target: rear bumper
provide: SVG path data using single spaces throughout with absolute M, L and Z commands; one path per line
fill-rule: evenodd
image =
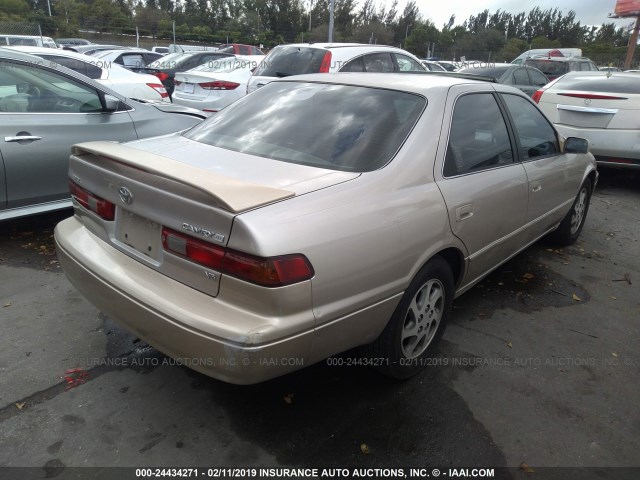
M 198 99 L 189 98 L 179 92 L 174 91 L 173 98 L 173 102 L 176 104 L 208 112 L 214 113 L 224 108 L 245 95 L 244 91 L 246 90 L 245 85 L 237 88 L 238 91 L 226 91 L 224 95 L 212 95 Z
M 640 131 L 636 130 L 600 129 L 566 126 L 568 125 L 555 124 L 556 127 L 560 134 L 566 137 L 578 137 L 587 139 L 589 142 L 589 150 L 596 158 L 599 164 L 603 165 L 607 164 L 606 157 L 634 160 L 640 160 Z M 616 166 L 627 166 L 621 164 Z
M 283 319 L 270 319 L 242 310 L 195 290 L 149 268 L 121 253 L 89 232 L 75 216 L 58 224 L 55 231 L 56 244 L 60 263 L 71 283 L 94 305 L 130 331 L 159 350 L 195 370 L 217 379 L 236 384 L 254 384 L 299 369 L 319 359 L 310 359 L 315 332 L 313 328 L 277 339 L 277 324 Z M 217 334 L 204 330 L 209 321 L 217 325 Z M 238 332 L 238 325 L 258 325 L 257 329 L 246 327 L 245 332 Z M 313 314 L 309 310 L 307 322 L 313 324 Z M 271 337 L 270 341 L 260 342 L 264 336 Z M 225 324 L 231 333 L 224 335 Z

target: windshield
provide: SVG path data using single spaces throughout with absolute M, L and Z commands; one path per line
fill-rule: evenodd
M 475 68 L 473 67 L 469 68 L 462 69 L 457 73 L 463 73 L 472 74 L 491 77 L 496 79 L 500 79 L 504 74 L 512 66 L 504 66 L 506 67 L 483 68 Z
M 630 75 L 624 75 L 608 74 L 603 72 L 601 75 L 581 75 L 569 74 L 560 79 L 553 87 L 557 89 L 573 90 L 577 91 L 594 92 L 621 93 L 626 94 L 640 94 L 640 82 L 636 76 Z
M 414 94 L 376 88 L 296 82 L 273 82 L 226 108 L 207 121 L 184 134 L 187 138 L 225 149 L 292 163 L 336 170 L 364 172 L 380 168 L 391 160 L 413 128 L 426 104 L 426 99 Z
M 178 52 L 166 55 L 154 61 L 147 66 L 148 68 L 161 69 L 167 69 L 174 68 L 183 58 L 187 58 L 191 55 L 181 52 Z
M 541 71 L 548 76 L 559 76 L 563 75 L 569 71 L 569 64 L 565 62 L 549 60 L 535 60 L 529 59 L 524 63 L 528 66 L 534 67 Z

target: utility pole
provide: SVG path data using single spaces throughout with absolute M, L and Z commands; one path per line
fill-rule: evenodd
M 328 42 L 331 43 L 333 42 L 333 37 L 334 15 L 334 0 L 330 0 L 330 10 L 329 25 L 328 38 Z
M 632 17 L 635 18 L 636 23 L 628 45 L 627 54 L 623 69 L 629 69 L 631 65 L 637 43 L 640 26 L 640 12 L 637 8 L 637 2 L 630 2 L 622 0 L 618 0 L 615 7 L 615 13 L 609 14 L 609 18 L 617 19 L 618 18 L 628 18 Z

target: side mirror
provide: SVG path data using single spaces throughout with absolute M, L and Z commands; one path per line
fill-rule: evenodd
M 588 153 L 588 147 L 589 145 L 587 140 L 582 138 L 574 137 L 570 137 L 565 140 L 564 147 L 564 153 L 584 154 Z
M 120 104 L 120 100 L 112 95 L 106 94 L 104 96 L 104 105 L 105 111 L 110 112 L 114 112 L 118 110 Z

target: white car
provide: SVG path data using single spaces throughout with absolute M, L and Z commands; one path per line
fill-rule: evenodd
M 300 44 L 279 45 L 272 49 L 255 71 L 249 81 L 247 89 L 247 93 L 254 91 L 258 88 L 278 78 L 304 74 L 346 72 L 386 73 L 413 71 L 422 72 L 426 71 L 420 60 L 410 53 L 399 48 L 381 45 L 349 43 L 306 43 Z
M 126 69 L 112 62 L 66 50 L 35 47 L 10 47 L 12 49 L 40 57 L 49 64 L 59 64 L 88 77 L 126 97 L 144 100 L 170 102 L 169 96 L 165 88 L 156 76 L 145 74 L 139 74 Z
M 566 74 L 536 92 L 533 97 L 547 117 L 552 121 L 559 132 L 566 137 L 579 136 L 589 141 L 591 153 L 595 156 L 599 165 L 620 168 L 640 169 L 640 144 L 639 140 L 640 120 L 640 81 L 637 74 L 622 72 L 582 71 Z
M 441 65 L 438 62 L 434 61 L 425 60 L 421 60 L 422 65 L 425 66 L 426 69 L 430 71 L 442 72 L 446 72 L 447 70 Z
M 197 109 L 210 113 L 214 113 L 224 108 L 245 95 L 248 81 L 252 74 L 252 70 L 256 68 L 265 57 L 256 55 L 254 56 L 242 56 L 222 58 L 208 62 L 185 72 L 176 73 L 175 80 L 175 89 L 173 95 L 173 103 Z

